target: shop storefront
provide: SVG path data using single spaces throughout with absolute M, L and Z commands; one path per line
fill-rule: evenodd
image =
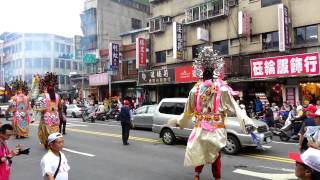
M 273 92 L 272 100 L 271 98 L 270 101 L 274 102 L 277 100 L 273 98 L 275 98 L 277 94 L 281 94 L 282 103 L 284 100 L 290 104 L 301 104 L 305 105 L 311 103 L 315 103 L 320 97 L 320 81 L 317 80 L 320 73 L 319 63 L 319 53 L 308 53 L 304 54 L 298 54 L 294 55 L 273 57 L 267 58 L 253 59 L 250 61 L 251 67 L 251 78 L 256 81 L 261 80 L 266 84 L 269 80 L 275 84 L 269 83 L 272 86 L 266 87 L 265 92 Z

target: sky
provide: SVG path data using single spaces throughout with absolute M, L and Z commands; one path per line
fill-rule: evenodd
M 18 32 L 41 33 L 47 33 L 71 37 L 75 35 L 82 35 L 80 26 L 81 26 L 80 14 L 83 10 L 84 6 L 84 0 L 0 0 L 0 34 L 3 32 Z

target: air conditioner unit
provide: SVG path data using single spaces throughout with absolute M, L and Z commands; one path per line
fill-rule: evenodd
M 168 16 L 164 16 L 166 17 L 163 17 L 163 23 L 169 24 L 172 23 L 172 17 Z
M 231 7 L 237 5 L 237 0 L 229 0 L 229 6 Z

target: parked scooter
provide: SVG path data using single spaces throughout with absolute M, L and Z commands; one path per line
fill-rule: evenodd
M 285 141 L 286 142 L 290 140 L 296 141 L 300 140 L 299 139 L 297 135 L 295 135 L 294 131 L 294 127 L 298 127 L 298 128 L 302 126 L 303 121 L 295 120 L 288 120 L 292 122 L 290 124 L 288 123 L 283 126 L 279 131 L 279 136 L 281 141 Z
M 82 113 L 82 118 L 83 122 L 89 121 L 93 123 L 95 122 L 96 118 L 96 108 L 94 107 L 86 107 Z

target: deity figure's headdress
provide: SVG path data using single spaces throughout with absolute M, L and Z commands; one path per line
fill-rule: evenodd
M 203 77 L 203 72 L 206 70 L 212 71 L 213 77 L 211 78 L 216 79 L 222 75 L 223 71 L 224 61 L 222 57 L 218 53 L 218 51 L 212 50 L 214 49 L 210 46 L 205 46 L 201 51 L 199 54 L 198 58 L 195 58 L 194 60 L 193 67 L 195 71 L 194 72 L 196 76 L 202 79 Z
M 55 73 L 51 72 L 47 72 L 44 76 L 40 81 L 40 89 L 42 89 L 50 87 L 54 88 L 58 83 L 57 75 Z
M 12 89 L 13 93 L 17 93 L 18 91 L 22 91 L 23 93 L 27 93 L 28 89 L 27 83 L 24 81 L 20 79 L 20 80 L 17 79 L 10 84 Z

